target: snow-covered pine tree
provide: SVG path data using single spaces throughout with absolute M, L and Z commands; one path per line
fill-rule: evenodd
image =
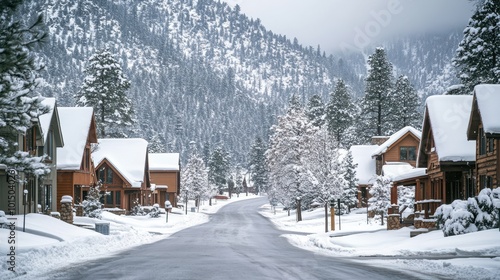
M 411 84 L 407 76 L 401 74 L 397 79 L 393 89 L 391 92 L 393 96 L 394 104 L 391 108 L 392 113 L 391 116 L 392 129 L 396 131 L 404 127 L 409 126 L 417 128 L 421 127 L 421 121 L 422 117 L 419 110 L 420 104 L 420 99 L 417 92 Z
M 181 194 L 185 195 L 187 191 L 189 198 L 194 199 L 198 206 L 201 200 L 209 198 L 210 194 L 207 169 L 203 160 L 197 153 L 196 150 L 192 151 L 189 159 L 185 167 L 183 168 L 181 176 Z
M 160 135 L 157 134 L 159 133 L 154 133 L 150 140 L 148 142 L 148 151 L 151 153 L 165 153 L 166 151 L 165 146 L 162 141 Z
M 100 191 L 100 182 L 98 185 L 90 187 L 86 198 L 82 202 L 83 209 L 84 215 L 88 217 L 93 218 L 101 219 L 102 208 L 102 204 L 100 201 L 101 196 Z
M 353 157 L 351 151 L 348 151 L 344 158 L 342 163 L 343 167 L 343 176 L 345 183 L 343 190 L 341 201 L 346 205 L 349 212 L 353 208 L 357 207 L 358 201 L 358 192 L 357 183 L 358 179 L 356 177 L 356 170 L 357 164 L 353 162 Z
M 486 0 L 482 3 L 478 3 L 477 9 L 471 17 L 467 26 L 463 32 L 464 36 L 457 49 L 453 64 L 457 69 L 457 75 L 464 87 L 462 93 L 467 94 L 471 94 L 475 85 L 482 83 L 489 83 L 496 84 L 500 83 L 500 7 L 500 0 Z
M 303 197 L 308 193 L 307 186 L 301 185 L 300 181 L 305 171 L 303 164 L 303 157 L 308 153 L 307 149 L 310 145 L 311 138 L 317 128 L 308 119 L 302 107 L 297 105 L 293 98 L 292 99 L 286 114 L 279 117 L 277 124 L 272 126 L 269 148 L 265 153 L 269 172 L 269 182 L 273 192 L 274 197 L 288 209 L 294 206 L 297 197 Z
M 333 91 L 330 95 L 330 99 L 326 108 L 326 122 L 328 127 L 328 131 L 334 136 L 336 141 L 342 146 L 347 147 L 348 145 L 347 141 L 346 141 L 348 129 L 353 126 L 357 111 L 352 99 L 352 96 L 343 80 L 339 79 L 337 82 Z
M 46 34 L 43 30 L 44 23 L 41 15 L 32 25 L 28 26 L 13 16 L 22 3 L 22 0 L 2 1 L 0 12 L 0 163 L 19 171 L 41 175 L 47 174 L 50 170 L 42 161 L 43 157 L 34 157 L 25 152 L 19 151 L 18 142 L 18 134 L 24 134 L 32 126 L 32 122 L 49 109 L 40 103 L 44 99 L 35 90 L 41 68 L 34 60 L 30 53 L 30 49 L 44 40 Z
M 209 182 L 217 186 L 218 193 L 222 194 L 224 189 L 227 187 L 227 183 L 229 175 L 230 161 L 230 157 L 228 153 L 221 147 L 223 146 L 219 146 L 214 149 L 212 153 L 208 164 L 209 172 Z
M 301 184 L 311 186 L 307 189 L 311 191 L 307 195 L 312 197 L 311 201 L 319 203 L 325 207 L 335 198 L 342 196 L 343 187 L 346 183 L 342 175 L 343 170 L 339 158 L 338 144 L 333 137 L 327 130 L 325 126 L 319 130 L 313 131 L 311 139 L 308 143 L 309 147 L 306 148 L 308 152 L 302 158 L 304 169 Z M 302 204 L 307 207 L 309 206 Z
M 249 168 L 250 176 L 253 186 L 258 190 L 255 190 L 259 192 L 261 191 L 266 192 L 268 188 L 268 172 L 265 155 L 266 149 L 264 143 L 260 137 L 256 137 L 255 141 L 251 148 L 249 157 L 250 159 L 250 164 Z
M 132 104 L 126 93 L 130 86 L 130 81 L 124 76 L 121 66 L 113 56 L 109 49 L 103 49 L 98 51 L 90 57 L 84 71 L 85 77 L 80 90 L 75 96 L 77 106 L 89 106 L 94 108 L 97 126 L 100 137 L 127 137 L 128 129 L 134 124 Z
M 307 105 L 307 115 L 312 124 L 318 127 L 321 127 L 325 122 L 325 106 L 320 96 L 316 94 L 315 94 L 310 97 L 310 98 Z
M 235 186 L 234 190 L 237 195 L 238 198 L 240 194 L 241 193 L 243 192 L 243 178 L 241 170 L 241 168 L 238 164 L 235 169 L 235 174 L 234 179 L 235 177 Z
M 376 135 L 380 136 L 392 133 L 391 112 L 391 108 L 395 105 L 390 93 L 393 86 L 393 76 L 392 72 L 393 68 L 392 64 L 388 60 L 385 49 L 379 47 L 375 51 L 368 59 L 368 74 L 366 81 L 365 95 L 362 100 L 361 105 L 361 115 L 364 135 L 362 135 L 367 140 Z
M 368 206 L 368 211 L 372 211 L 376 214 L 381 215 L 381 222 L 383 226 L 384 218 L 387 214 L 388 209 L 390 206 L 390 198 L 391 182 L 390 178 L 381 175 L 377 177 L 375 183 L 370 187 L 369 192 L 371 196 L 368 200 L 369 208 Z

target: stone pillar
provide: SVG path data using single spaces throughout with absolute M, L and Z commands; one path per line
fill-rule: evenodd
M 64 195 L 66 196 L 62 196 L 61 203 L 61 211 L 60 209 L 61 220 L 71 224 L 73 224 L 73 209 L 72 211 L 73 198 L 70 196 Z
M 387 218 L 387 230 L 396 230 L 400 229 L 400 218 L 399 214 L 389 214 Z

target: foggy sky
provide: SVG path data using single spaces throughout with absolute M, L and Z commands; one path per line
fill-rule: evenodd
M 260 18 L 262 24 L 274 33 L 286 35 L 291 41 L 295 36 L 303 46 L 319 46 L 328 53 L 338 49 L 355 48 L 362 48 L 368 44 L 392 37 L 425 32 L 432 32 L 447 31 L 451 29 L 464 29 L 474 10 L 474 4 L 469 0 L 222 0 L 233 6 L 238 3 L 242 12 L 252 19 Z

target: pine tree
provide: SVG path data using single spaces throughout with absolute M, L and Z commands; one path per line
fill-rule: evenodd
M 364 137 L 368 139 L 372 136 L 377 135 L 387 135 L 391 133 L 390 127 L 392 126 L 391 121 L 391 109 L 394 105 L 394 100 L 392 100 L 390 93 L 393 86 L 392 64 L 388 61 L 386 53 L 383 48 L 376 48 L 375 53 L 368 57 L 369 68 L 366 83 L 365 95 L 361 105 L 362 114 Z
M 235 186 L 234 190 L 237 195 L 238 198 L 241 192 L 242 194 L 243 190 L 243 177 L 241 172 L 241 168 L 238 164 L 236 167 L 235 174 L 234 179 L 235 177 L 234 183 L 235 181 Z
M 197 206 L 199 206 L 201 200 L 205 199 L 210 197 L 210 190 L 208 180 L 208 174 L 203 159 L 197 154 L 196 150 L 192 151 L 189 159 L 185 167 L 183 168 L 181 176 L 181 194 L 185 195 L 187 193 L 190 199 L 194 199 Z
M 419 108 L 420 104 L 420 100 L 416 91 L 410 83 L 408 77 L 404 75 L 400 75 L 398 78 L 392 91 L 393 97 L 392 97 L 396 104 L 391 108 L 392 113 L 391 116 L 392 129 L 396 131 L 402 128 L 407 126 L 411 126 L 417 128 L 421 127 L 421 121 L 422 117 Z
M 343 158 L 343 177 L 346 183 L 345 183 L 343 191 L 341 200 L 343 204 L 347 206 L 348 212 L 351 209 L 356 207 L 358 203 L 358 190 L 357 185 L 356 170 L 357 164 L 353 162 L 353 159 L 351 151 L 348 151 L 347 155 Z
M 102 208 L 102 204 L 100 201 L 102 195 L 100 194 L 100 190 L 101 184 L 91 187 L 90 186 L 87 196 L 84 201 L 82 201 L 83 210 L 85 215 L 91 218 L 94 218 L 101 219 Z
M 463 85 L 463 93 L 471 94 L 475 85 L 483 83 L 489 83 L 496 84 L 500 83 L 500 0 L 487 0 L 482 3 L 479 3 L 477 9 L 470 19 L 468 25 L 463 31 L 464 36 L 458 47 L 453 63 L 457 70 L 457 74 Z
M 41 103 L 43 99 L 35 90 L 38 84 L 37 80 L 40 76 L 41 67 L 36 64 L 30 52 L 36 45 L 44 41 L 46 34 L 43 30 L 44 25 L 42 17 L 38 17 L 35 23 L 30 26 L 25 26 L 24 22 L 16 19 L 14 15 L 22 3 L 22 0 L 2 1 L 0 12 L 0 163 L 19 171 L 41 175 L 47 174 L 50 170 L 43 162 L 43 157 L 34 157 L 25 152 L 19 151 L 18 142 L 18 134 L 25 134 L 32 126 L 32 121 L 49 110 Z
M 346 146 L 346 141 L 348 129 L 354 125 L 354 121 L 357 111 L 355 106 L 353 103 L 350 92 L 342 79 L 339 79 L 336 84 L 334 90 L 330 95 L 330 99 L 327 105 L 326 114 L 326 121 L 328 126 L 328 130 L 339 144 Z
M 269 180 L 272 195 L 280 201 L 285 207 L 290 208 L 294 206 L 297 197 L 304 197 L 309 191 L 306 185 L 301 184 L 301 180 L 305 171 L 303 164 L 303 157 L 308 153 L 307 149 L 312 136 L 318 128 L 312 125 L 302 108 L 291 103 L 290 107 L 285 115 L 278 118 L 278 123 L 271 128 L 272 134 L 270 138 L 270 143 L 269 148 L 266 152 L 266 159 L 268 164 L 269 176 Z
M 251 148 L 249 157 L 250 159 L 250 165 L 249 167 L 250 177 L 254 187 L 255 187 L 257 192 L 266 192 L 268 188 L 268 172 L 266 163 L 265 154 L 266 149 L 260 137 L 257 137 L 254 143 Z
M 390 206 L 390 198 L 391 182 L 390 178 L 381 175 L 377 177 L 375 183 L 370 187 L 369 192 L 371 196 L 368 200 L 369 205 L 368 210 L 373 212 L 381 216 L 381 222 L 383 226 L 384 217 L 387 215 L 388 209 Z
M 321 203 L 325 208 L 335 197 L 339 197 L 342 193 L 343 187 L 346 183 L 343 178 L 342 174 L 343 170 L 339 160 L 339 154 L 338 145 L 332 135 L 327 131 L 326 127 L 317 130 L 312 133 L 311 141 L 308 141 L 307 153 L 302 157 L 302 162 L 304 170 L 301 184 L 310 185 L 310 189 L 311 202 Z M 307 202 L 303 200 L 303 205 L 307 207 Z
M 224 190 L 227 186 L 229 176 L 230 160 L 229 154 L 220 146 L 215 148 L 211 155 L 208 166 L 209 168 L 209 181 L 216 186 L 219 194 L 222 194 Z
M 318 127 L 321 127 L 325 122 L 325 107 L 321 98 L 319 95 L 316 94 L 311 96 L 308 103 L 307 110 L 307 115 L 312 124 Z
M 131 100 L 127 97 L 126 92 L 130 87 L 130 83 L 124 75 L 118 62 L 108 49 L 103 49 L 91 56 L 84 71 L 85 77 L 80 90 L 75 96 L 77 99 L 77 106 L 89 106 L 94 108 L 95 117 L 100 137 L 126 137 L 128 128 L 134 123 Z

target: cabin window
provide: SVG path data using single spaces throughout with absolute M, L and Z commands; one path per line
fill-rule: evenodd
M 31 128 L 26 131 L 25 140 L 25 151 L 31 151 L 35 150 L 36 145 L 35 134 L 34 128 Z
M 493 182 L 493 178 L 490 176 L 484 175 L 480 175 L 480 187 L 481 189 L 488 188 L 492 188 Z
M 490 153 L 494 152 L 494 139 L 492 138 L 488 138 L 488 153 Z
M 402 146 L 401 148 L 400 146 L 400 160 L 416 161 L 416 147 L 413 146 L 409 147 Z
M 122 205 L 121 204 L 121 193 L 120 191 L 116 191 L 115 194 L 115 204 L 118 206 Z
M 486 153 L 486 140 L 483 129 L 481 128 L 479 128 L 479 147 L 479 155 L 485 155 Z
M 49 130 L 44 148 L 44 153 L 48 156 L 47 160 L 51 161 L 53 157 L 54 153 L 53 133 L 52 130 Z
M 111 184 L 113 181 L 113 171 L 109 168 L 103 167 L 99 169 L 98 174 L 98 178 L 102 183 Z

